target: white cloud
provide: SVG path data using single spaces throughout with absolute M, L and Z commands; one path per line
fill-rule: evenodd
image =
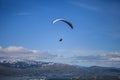
M 94 53 L 95 54 L 85 55 L 76 55 L 72 57 L 71 58 L 71 64 L 82 65 L 91 66 L 95 65 L 100 66 L 115 67 L 120 67 L 120 52 L 118 51 L 114 52 L 110 52 L 104 51 L 106 52 L 100 51 L 89 51 Z
M 53 55 L 47 52 L 42 52 L 38 50 L 33 50 L 27 49 L 23 47 L 19 46 L 11 46 L 4 48 L 0 47 L 0 57 L 26 57 L 24 58 L 28 57 L 30 59 L 38 59 L 39 60 L 44 59 L 48 59 L 53 58 L 57 55 Z
M 9 52 L 17 52 L 24 51 L 28 51 L 26 49 L 22 47 L 10 46 L 8 47 L 3 49 L 4 51 Z
M 103 53 L 104 56 L 115 57 L 120 57 L 120 52 L 111 52 L 107 53 Z M 102 55 L 101 54 L 101 56 L 102 56 Z
M 110 58 L 109 61 L 111 61 L 120 62 L 120 58 Z
M 80 60 L 93 61 L 104 61 L 108 62 L 113 61 L 113 62 L 118 61 L 120 60 L 120 52 L 111 52 L 107 53 L 102 53 L 98 55 L 94 55 L 82 56 L 76 56 L 75 59 Z
M 108 53 L 103 53 L 96 55 L 80 56 L 74 56 L 74 60 L 72 60 L 77 62 L 77 64 L 83 62 L 88 64 L 92 66 L 93 65 L 105 66 L 116 67 L 120 67 L 120 52 L 106 52 Z
M 18 12 L 20 13 L 16 13 L 16 15 L 21 16 L 26 16 L 31 14 L 27 12 Z
M 93 6 L 89 4 L 88 6 L 88 4 L 77 1 L 71 1 L 70 4 L 72 4 L 76 6 L 90 10 L 97 11 L 99 9 L 95 6 Z
M 94 1 L 88 0 L 72 0 L 74 1 L 70 1 L 69 3 L 75 6 L 77 6 L 88 10 L 100 12 L 100 13 L 104 13 L 108 15 L 109 14 L 113 16 L 116 15 L 120 16 L 120 5 L 119 7 L 120 3 L 118 2 L 113 0 L 109 2 L 102 0 L 104 1 L 98 0 L 92 0 Z

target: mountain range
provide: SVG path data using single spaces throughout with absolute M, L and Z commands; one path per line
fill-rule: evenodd
M 69 79 L 75 78 L 77 80 L 77 78 L 97 78 L 95 77 L 99 78 L 108 76 L 109 77 L 116 77 L 116 79 L 114 80 L 120 80 L 120 68 L 108 67 L 95 66 L 87 67 L 72 65 L 64 64 L 60 63 L 48 62 L 38 61 L 19 59 L 8 58 L 0 57 L 0 76 L 3 77 L 33 77 L 31 78 L 35 77 L 40 78 L 38 77 L 43 77 L 43 76 L 48 78 L 51 79 L 51 78 L 54 79 L 56 78 Z M 2 80 L 1 78 L 0 80 Z M 6 78 L 5 80 L 7 80 Z

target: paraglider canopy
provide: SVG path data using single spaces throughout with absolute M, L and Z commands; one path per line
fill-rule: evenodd
M 70 28 L 73 29 L 73 26 L 71 22 L 65 19 L 58 18 L 58 19 L 53 20 L 52 23 L 55 24 L 57 22 L 61 21 L 69 25 Z M 60 42 L 64 39 L 60 38 L 59 41 Z
M 73 26 L 71 22 L 65 19 L 59 19 L 61 18 L 53 20 L 52 24 L 53 23 L 54 24 L 59 21 L 66 22 L 64 23 L 68 24 L 71 29 L 73 29 Z

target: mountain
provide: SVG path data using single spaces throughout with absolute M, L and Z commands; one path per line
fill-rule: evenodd
M 67 79 L 76 78 L 74 79 L 79 78 L 97 78 L 95 77 L 99 78 L 104 77 L 106 78 L 106 76 L 110 78 L 111 77 L 112 77 L 111 80 L 114 77 L 119 80 L 120 78 L 120 68 L 106 67 L 95 66 L 87 67 L 83 67 L 71 65 L 58 63 L 48 62 L 37 61 L 27 60 L 14 59 L 10 58 L 12 59 L 4 58 L 0 58 L 0 77 L 33 77 L 31 78 L 36 77 L 44 77 L 42 76 L 49 78 L 49 79 L 54 78 L 62 78 Z M 0 80 L 2 80 L 1 78 Z M 5 80 L 7 80 L 6 78 Z
M 1 70 L 0 75 L 10 76 L 8 75 L 16 76 L 20 75 L 20 76 L 24 75 L 31 76 L 29 75 L 36 76 L 45 75 L 46 77 L 46 75 L 50 77 L 56 76 L 57 77 L 70 77 L 74 75 L 78 75 L 80 73 L 78 72 L 84 73 L 83 70 L 82 70 L 78 67 L 65 64 L 56 63 L 50 62 L 44 62 L 38 61 L 40 62 L 36 61 L 12 61 L 8 60 L 10 61 L 4 61 L 0 62 L 0 72 Z M 7 73 L 10 72 L 12 73 Z M 32 75 L 31 73 L 32 71 Z

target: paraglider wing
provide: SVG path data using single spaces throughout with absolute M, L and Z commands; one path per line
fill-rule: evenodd
M 66 23 L 73 29 L 73 27 L 72 23 L 67 20 L 63 19 L 56 19 L 52 22 L 53 24 L 59 21 L 62 21 Z

